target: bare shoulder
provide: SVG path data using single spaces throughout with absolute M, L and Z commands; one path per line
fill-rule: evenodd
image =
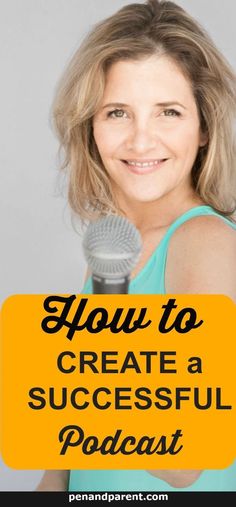
M 166 290 L 170 293 L 218 293 L 227 295 L 236 301 L 236 230 L 219 217 L 213 216 L 199 216 L 187 221 L 178 228 L 173 235 L 170 242 L 167 262 L 166 275 Z
M 176 249 L 181 251 L 184 247 L 187 254 L 188 252 L 193 255 L 209 254 L 210 257 L 216 249 L 215 246 L 218 246 L 217 253 L 221 258 L 225 250 L 235 254 L 236 242 L 236 230 L 223 220 L 222 218 L 214 216 L 197 216 L 183 223 L 176 231 L 172 237 L 171 242 Z M 202 252 L 201 244 L 204 249 Z

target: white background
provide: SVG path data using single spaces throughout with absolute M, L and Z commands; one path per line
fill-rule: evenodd
M 0 138 L 1 177 L 0 194 L 0 304 L 10 295 L 18 293 L 78 293 L 82 287 L 84 277 L 85 263 L 81 246 L 82 237 L 72 227 L 70 213 L 66 198 L 66 187 L 64 179 L 59 175 L 57 153 L 58 145 L 50 125 L 51 104 L 57 82 L 65 66 L 85 34 L 95 22 L 106 17 L 131 1 L 120 0 L 0 0 L 0 71 L 1 75 L 0 112 L 1 133 Z M 235 19 L 236 5 L 235 0 L 180 0 L 178 3 L 202 23 L 231 63 L 236 69 Z M 44 471 L 15 471 L 0 463 L 0 491 L 29 491 L 34 489 Z M 32 441 L 25 444 L 34 446 Z

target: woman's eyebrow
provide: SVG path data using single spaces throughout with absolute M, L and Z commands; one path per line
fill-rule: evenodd
M 168 101 L 166 102 L 162 102 L 155 104 L 155 106 L 166 107 L 177 105 L 185 109 L 187 108 L 181 103 L 177 101 Z
M 160 102 L 153 105 L 155 106 L 162 107 L 168 107 L 172 106 L 177 105 L 185 109 L 187 108 L 181 103 L 177 101 L 173 100 L 173 101 Z M 130 107 L 130 105 L 123 103 L 117 102 L 114 102 L 106 104 L 101 108 L 104 109 L 110 107 L 120 107 L 118 108 L 125 107 Z
M 116 102 L 112 102 L 114 103 L 109 103 L 104 105 L 102 108 L 103 109 L 107 108 L 108 107 L 131 107 L 128 104 Z

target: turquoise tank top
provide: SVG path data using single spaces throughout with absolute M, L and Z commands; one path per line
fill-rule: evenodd
M 70 471 L 69 491 L 179 491 L 236 491 L 236 461 L 229 467 L 222 470 L 207 470 L 203 471 L 199 478 L 190 486 L 183 488 L 175 488 L 171 486 L 164 481 L 153 476 L 143 470 L 74 470 Z M 135 278 L 130 281 L 129 288 L 129 294 L 165 294 L 165 270 L 169 241 L 176 229 L 188 220 L 196 216 L 211 215 L 219 217 L 236 230 L 236 225 L 228 219 L 217 213 L 209 206 L 197 206 L 187 211 L 171 224 L 164 236 L 144 267 Z M 84 287 L 82 293 L 87 294 L 92 294 L 92 281 L 89 277 Z

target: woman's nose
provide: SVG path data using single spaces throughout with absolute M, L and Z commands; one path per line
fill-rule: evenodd
M 127 137 L 126 141 L 126 145 L 127 149 L 131 150 L 137 154 L 141 154 L 150 151 L 156 147 L 158 137 L 157 132 L 154 131 L 153 126 L 147 125 L 149 124 L 137 124 L 133 125 Z

